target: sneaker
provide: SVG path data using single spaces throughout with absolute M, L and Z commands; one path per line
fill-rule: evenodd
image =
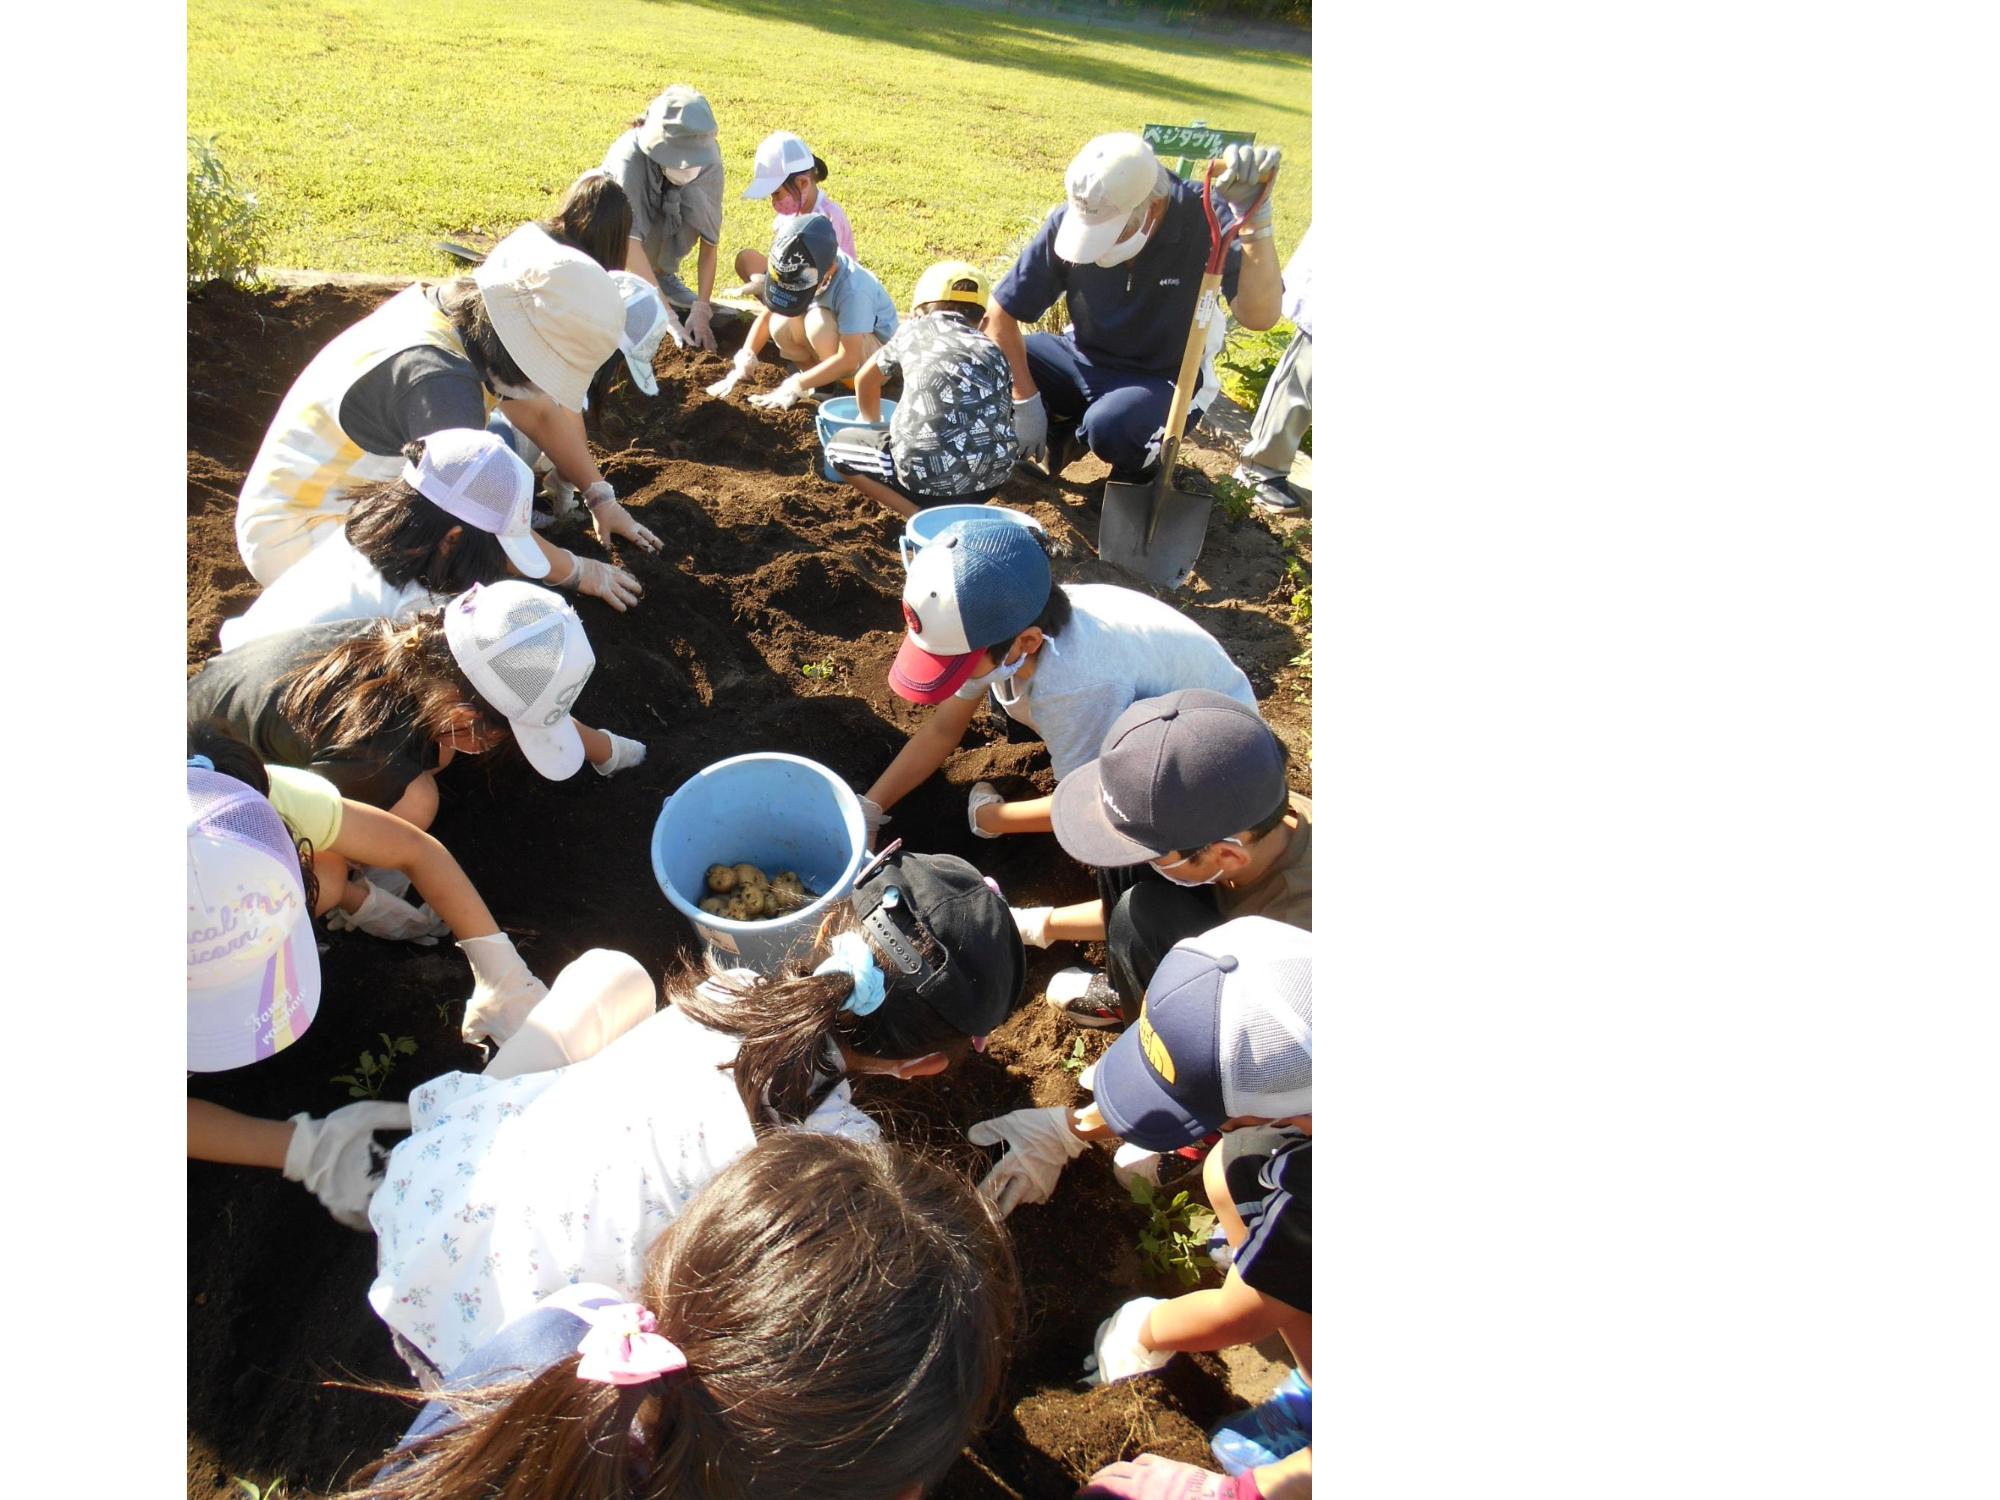
M 1050 423 L 1048 434 L 1048 473 L 1051 478 L 1059 476 L 1087 451 L 1073 423 L 1056 421 Z
M 1266 510 L 1283 513 L 1298 510 L 1302 504 L 1302 499 L 1283 476 L 1255 473 L 1239 466 L 1234 475 L 1237 480 L 1251 488 L 1256 503 Z
M 1079 967 L 1071 967 L 1059 971 L 1051 977 L 1045 992 L 1045 1002 L 1074 1024 L 1098 1029 L 1122 1026 L 1124 1021 L 1118 998 L 1107 977 L 1102 973 Z
M 1293 1371 L 1265 1403 L 1227 1418 L 1211 1432 L 1211 1450 L 1225 1472 L 1231 1476 L 1274 1463 L 1311 1444 L 1311 1389 L 1297 1371 Z

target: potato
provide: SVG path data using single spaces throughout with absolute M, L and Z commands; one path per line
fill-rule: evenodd
M 758 867 L 749 863 L 739 863 L 733 867 L 733 873 L 738 886 L 761 887 L 768 885 L 766 877 Z
M 724 896 L 716 895 L 703 899 L 698 903 L 699 909 L 708 914 L 718 916 L 725 916 L 728 903 Z
M 771 883 L 771 888 L 776 891 L 796 895 L 804 894 L 802 883 L 795 872 L 786 871 L 777 876 Z
M 728 899 L 722 914 L 731 920 L 742 921 L 755 920 L 755 912 L 748 906 L 745 893 L 740 892 Z
M 711 892 L 726 893 L 732 891 L 738 883 L 736 870 L 730 866 L 722 864 L 716 864 L 709 866 L 706 875 L 706 885 Z

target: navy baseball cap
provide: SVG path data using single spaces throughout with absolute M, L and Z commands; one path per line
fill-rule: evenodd
M 1153 975 L 1138 1023 L 1119 1038 L 1098 1064 L 1094 1087 L 1096 1104 L 1107 1126 L 1125 1141 L 1159 1152 L 1191 1144 L 1235 1117 L 1278 1119 L 1311 1114 L 1311 934 L 1267 917 L 1243 917 L 1176 944 Z
M 1084 864 L 1106 869 L 1135 865 L 1227 838 L 1258 824 L 1287 800 L 1284 745 L 1253 708 L 1212 690 L 1190 689 L 1134 703 L 1113 723 L 1097 759 L 1074 771 L 1056 787 L 1051 813 L 1055 835 L 1065 851 Z
M 765 304 L 774 312 L 790 316 L 801 312 L 812 303 L 822 277 L 836 264 L 839 250 L 835 229 L 824 214 L 815 214 L 787 222 L 770 251 L 764 293 Z
M 921 704 L 935 704 L 950 696 L 973 675 L 983 649 L 1018 635 L 1040 616 L 1054 586 L 1050 561 L 1035 529 L 1004 519 L 974 519 L 946 526 L 911 562 L 903 595 L 903 609 L 908 633 L 890 669 L 889 684 L 902 698 Z

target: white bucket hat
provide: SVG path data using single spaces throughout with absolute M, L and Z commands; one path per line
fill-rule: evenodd
M 1067 209 L 1054 241 L 1054 254 L 1073 265 L 1095 262 L 1116 244 L 1133 213 L 1158 191 L 1163 191 L 1168 174 L 1143 138 L 1131 133 L 1113 133 L 1093 138 L 1075 157 L 1066 172 Z
M 800 172 L 813 170 L 815 163 L 814 154 L 802 138 L 790 132 L 778 131 L 766 136 L 756 150 L 751 181 L 740 197 L 746 199 L 768 198 L 791 177 Z
M 623 303 L 607 272 L 584 253 L 558 243 L 538 225 L 524 225 L 502 240 L 473 274 L 488 313 L 507 352 L 534 384 L 570 411 L 581 411 L 590 380 L 618 347 L 624 321 Z
M 421 461 L 404 465 L 402 481 L 455 518 L 495 536 L 510 562 L 527 578 L 542 578 L 550 571 L 549 560 L 533 540 L 531 517 L 535 475 L 508 445 L 491 432 L 474 429 L 447 429 L 425 436 Z
M 187 1070 L 201 1072 L 222 1071 L 255 1062 L 289 1046 L 314 1020 L 321 989 L 320 967 L 296 847 L 276 809 L 250 786 L 192 762 L 185 773 L 188 802 L 186 910 L 187 960 Z
M 539 774 L 551 780 L 567 779 L 581 767 L 586 753 L 570 710 L 595 667 L 595 657 L 578 616 L 568 604 L 549 590 L 516 579 L 475 586 L 451 601 L 444 614 L 448 645 L 457 663 L 484 700 L 505 718 L 524 756 Z

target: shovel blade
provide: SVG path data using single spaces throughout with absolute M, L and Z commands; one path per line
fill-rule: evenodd
M 1212 509 L 1212 498 L 1167 487 L 1163 476 L 1152 483 L 1106 482 L 1097 548 L 1100 558 L 1158 586 L 1178 588 L 1186 582 L 1201 554 Z
M 435 243 L 435 248 L 449 257 L 470 265 L 477 266 L 483 263 L 485 252 L 458 242 L 442 240 Z

